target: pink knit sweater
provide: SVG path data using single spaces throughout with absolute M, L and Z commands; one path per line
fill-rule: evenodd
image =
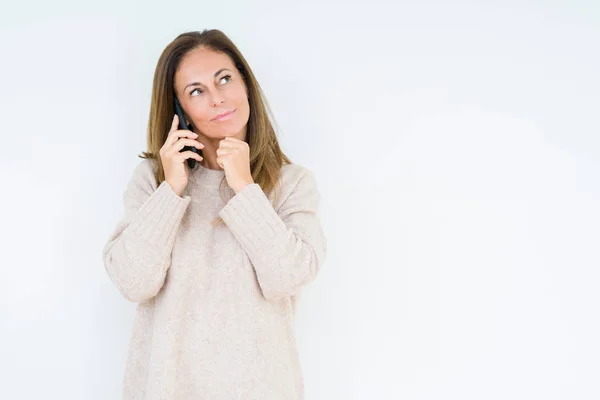
M 152 163 L 143 159 L 136 168 L 123 196 L 124 214 L 102 250 L 106 272 L 121 294 L 128 300 L 138 303 L 127 360 L 123 391 L 124 399 L 169 400 L 195 399 L 294 400 L 303 399 L 303 380 L 294 331 L 295 300 L 302 286 L 314 280 L 325 258 L 326 240 L 318 216 L 320 197 L 314 176 L 308 169 L 297 164 L 283 165 L 281 172 L 279 197 L 274 204 L 272 195 L 267 196 L 258 184 L 251 184 L 236 194 L 224 180 L 220 195 L 219 184 L 225 177 L 225 171 L 208 169 L 199 164 L 191 171 L 188 186 L 180 198 L 166 181 L 156 188 Z M 211 223 L 219 215 L 225 223 L 215 226 Z

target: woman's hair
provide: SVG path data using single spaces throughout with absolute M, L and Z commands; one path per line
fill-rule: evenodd
M 147 134 L 147 151 L 141 153 L 138 157 L 153 160 L 157 187 L 165 180 L 164 172 L 159 154 L 170 130 L 175 112 L 174 105 L 174 80 L 175 74 L 183 57 L 193 50 L 200 48 L 205 48 L 228 55 L 241 74 L 247 89 L 250 112 L 247 127 L 246 139 L 250 152 L 249 157 L 251 174 L 254 182 L 258 184 L 266 194 L 275 189 L 283 163 L 291 164 L 292 162 L 281 150 L 271 121 L 269 117 L 272 113 L 256 78 L 242 54 L 229 38 L 218 29 L 182 33 L 169 43 L 162 53 L 155 68 Z

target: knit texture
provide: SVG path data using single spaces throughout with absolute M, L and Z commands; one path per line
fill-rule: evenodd
M 136 167 L 123 195 L 124 214 L 103 248 L 104 267 L 108 275 L 122 296 L 137 304 L 123 382 L 123 398 L 127 400 L 190 399 L 299 400 L 304 398 L 303 375 L 298 355 L 294 331 L 295 303 L 303 286 L 314 280 L 326 256 L 326 240 L 318 216 L 320 197 L 313 172 L 298 164 L 285 164 L 281 170 L 279 195 L 276 201 L 273 194 L 266 195 L 258 184 L 250 184 L 237 194 L 226 184 L 224 171 L 208 169 L 199 164 L 190 173 L 189 183 L 180 198 L 166 181 L 156 186 L 151 162 L 143 159 Z M 224 223 L 214 226 L 212 221 L 221 216 Z

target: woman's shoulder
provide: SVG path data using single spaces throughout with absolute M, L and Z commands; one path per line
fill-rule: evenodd
M 302 182 L 311 181 L 311 182 L 315 180 L 314 173 L 306 166 L 301 164 L 295 163 L 291 163 L 289 164 L 285 164 L 281 167 L 280 180 L 283 187 L 291 188 L 295 187 Z
M 139 186 L 149 186 L 154 189 L 156 188 L 156 181 L 155 177 L 156 169 L 155 165 L 152 159 L 146 158 L 140 160 L 133 170 L 131 177 L 131 183 L 135 184 Z
M 296 201 L 299 199 L 314 199 L 318 200 L 320 197 L 317 182 L 315 175 L 311 169 L 304 165 L 295 163 L 284 164 L 281 168 L 279 183 L 280 189 L 278 200 L 274 204 L 277 210 L 289 200 Z

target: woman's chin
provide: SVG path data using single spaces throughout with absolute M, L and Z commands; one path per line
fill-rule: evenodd
M 239 131 L 225 131 L 227 132 L 223 132 L 221 135 L 223 139 L 229 137 L 237 138 L 239 135 Z

